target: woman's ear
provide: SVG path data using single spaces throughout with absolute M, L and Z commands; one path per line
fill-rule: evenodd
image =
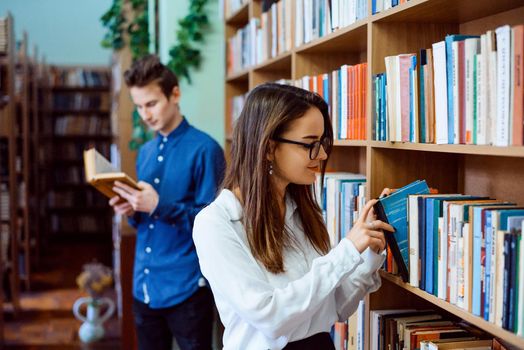
M 274 155 L 276 146 L 276 142 L 272 140 L 269 140 L 267 153 L 266 156 L 267 160 L 272 162 L 273 160 L 274 162 Z

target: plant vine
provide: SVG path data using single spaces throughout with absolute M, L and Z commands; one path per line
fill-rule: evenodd
M 103 47 L 118 50 L 124 48 L 124 30 L 129 36 L 129 44 L 133 61 L 149 54 L 148 0 L 129 0 L 133 14 L 133 18 L 130 22 L 123 14 L 123 6 L 124 0 L 113 0 L 111 7 L 100 19 L 107 31 L 101 43 Z M 209 0 L 190 0 L 188 13 L 185 17 L 178 21 L 179 27 L 176 33 L 176 43 L 169 51 L 169 61 L 166 65 L 180 78 L 185 78 L 191 84 L 190 68 L 199 68 L 202 58 L 200 49 L 193 44 L 202 42 L 210 21 L 204 9 Z M 131 150 L 135 150 L 153 137 L 153 133 L 145 127 L 136 109 L 133 113 L 133 130 L 129 146 Z

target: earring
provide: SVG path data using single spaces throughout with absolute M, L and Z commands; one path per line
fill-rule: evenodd
M 273 175 L 273 166 L 271 162 L 269 165 L 269 174 L 272 175 Z

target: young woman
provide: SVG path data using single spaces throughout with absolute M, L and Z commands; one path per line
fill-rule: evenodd
M 210 284 L 222 322 L 225 326 L 224 349 L 246 350 L 253 349 L 335 349 L 328 333 L 336 320 L 344 321 L 356 310 L 359 301 L 368 293 L 377 290 L 381 282 L 377 272 L 384 260 L 383 252 L 385 241 L 382 230 L 394 231 L 391 226 L 378 220 L 371 221 L 373 201 L 368 202 L 354 227 L 336 247 L 330 250 L 328 234 L 313 192 L 317 171 L 323 172 L 334 140 L 327 105 L 320 96 L 295 87 L 275 84 L 263 84 L 254 89 L 249 95 L 234 130 L 230 165 L 227 171 L 222 191 L 214 202 L 197 215 L 193 232 L 194 240 L 202 271 Z

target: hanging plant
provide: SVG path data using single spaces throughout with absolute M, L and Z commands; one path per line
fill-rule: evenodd
M 170 59 L 167 66 L 174 71 L 177 76 L 185 78 L 191 83 L 191 78 L 189 72 L 191 67 L 195 68 L 199 68 L 201 61 L 201 56 L 200 49 L 193 46 L 192 42 L 202 42 L 204 37 L 203 34 L 208 27 L 209 21 L 205 11 L 205 6 L 209 0 L 190 0 L 189 13 L 182 19 L 178 21 L 179 28 L 176 34 L 177 42 L 169 51 Z
M 119 50 L 124 47 L 123 32 L 126 21 L 122 13 L 122 0 L 114 0 L 109 10 L 102 15 L 101 20 L 104 27 L 108 30 L 103 39 L 100 45 L 105 48 L 111 48 L 115 50 Z
M 129 0 L 135 17 L 130 23 L 123 15 L 123 0 L 113 0 L 112 6 L 101 18 L 102 23 L 108 30 L 102 42 L 103 47 L 118 50 L 124 47 L 123 33 L 126 28 L 129 35 L 129 43 L 133 61 L 149 53 L 149 27 L 148 0 Z M 209 0 L 190 0 L 189 13 L 182 19 L 178 21 L 179 27 L 176 34 L 177 43 L 169 50 L 170 59 L 167 65 L 178 77 L 187 79 L 191 84 L 190 68 L 199 68 L 202 59 L 200 49 L 193 46 L 193 43 L 203 42 L 204 33 L 208 26 L 209 21 L 204 8 Z M 143 144 L 154 137 L 154 133 L 146 127 L 135 108 L 132 116 L 133 124 L 131 140 L 128 147 L 132 150 L 136 150 Z

